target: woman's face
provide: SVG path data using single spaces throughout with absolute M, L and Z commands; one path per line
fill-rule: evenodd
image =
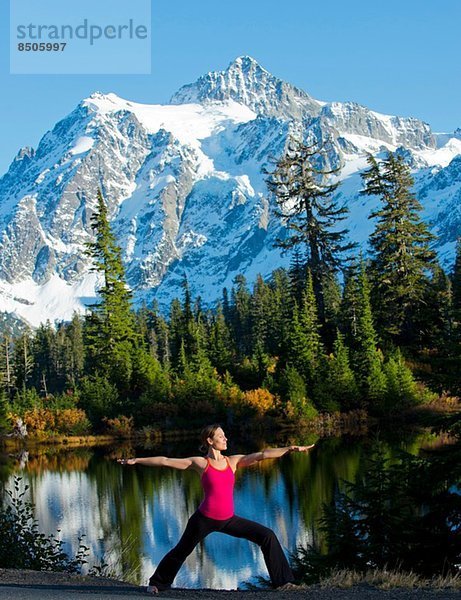
M 227 439 L 222 428 L 219 427 L 215 432 L 213 438 L 208 438 L 208 442 L 210 446 L 217 450 L 222 451 L 227 449 Z

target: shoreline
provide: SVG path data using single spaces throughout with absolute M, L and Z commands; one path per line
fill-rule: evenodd
M 376 427 L 391 428 L 398 424 L 403 427 L 425 429 L 433 427 L 436 421 L 461 411 L 461 401 L 457 397 L 455 402 L 442 402 L 438 400 L 429 404 L 418 405 L 397 413 L 379 417 L 361 409 L 357 409 L 346 413 L 323 413 L 311 420 L 301 420 L 296 423 L 264 416 L 247 421 L 244 427 L 239 428 L 240 435 L 244 437 L 250 434 L 268 435 L 274 438 L 282 435 L 307 434 L 316 435 L 320 438 L 345 435 L 363 436 Z M 134 431 L 128 435 L 110 433 L 79 435 L 60 434 L 17 436 L 10 434 L 0 436 L 0 449 L 12 450 L 51 446 L 60 446 L 68 448 L 108 446 L 112 444 L 129 443 L 137 445 L 180 441 L 199 437 L 201 427 L 184 428 L 178 425 L 170 428 L 160 424 Z M 236 423 L 223 421 L 223 426 L 232 432 L 236 427 Z

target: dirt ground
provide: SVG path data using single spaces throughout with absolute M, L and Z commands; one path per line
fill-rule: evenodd
M 322 589 L 317 585 L 294 591 L 258 590 L 220 590 L 198 589 L 172 589 L 162 593 L 158 596 L 159 600 L 164 596 L 169 599 L 208 600 L 216 599 L 227 600 L 299 600 L 303 599 L 310 600 L 433 600 L 459 600 L 461 596 L 461 591 L 450 590 L 404 589 L 382 590 L 366 585 L 360 585 L 345 589 Z M 142 588 L 117 580 L 99 577 L 88 577 L 63 573 L 29 571 L 23 570 L 0 569 L 0 586 L 12 585 L 27 586 L 55 586 L 60 587 L 81 585 L 87 588 L 123 588 L 127 591 L 141 592 Z

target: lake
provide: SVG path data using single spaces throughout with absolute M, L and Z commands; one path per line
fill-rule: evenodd
M 59 529 L 67 551 L 75 553 L 80 535 L 85 534 L 84 542 L 91 550 L 90 563 L 98 563 L 103 557 L 114 576 L 139 584 L 145 584 L 161 558 L 179 539 L 189 517 L 201 501 L 202 494 L 199 476 L 195 473 L 163 468 L 123 467 L 116 462 L 117 457 L 158 455 L 177 456 L 197 455 L 197 440 L 159 445 L 149 448 L 134 448 L 121 444 L 116 447 L 66 449 L 61 447 L 30 449 L 9 457 L 3 456 L 0 475 L 3 486 L 13 489 L 14 476 L 22 477 L 21 486 L 29 485 L 27 498 L 35 504 L 36 514 L 41 530 L 48 534 Z M 236 514 L 257 521 L 274 529 L 287 553 L 299 546 L 322 540 L 317 521 L 321 515 L 322 504 L 330 502 L 334 494 L 344 488 L 343 480 L 353 481 L 364 469 L 367 460 L 379 446 L 391 460 L 400 450 L 416 453 L 434 441 L 428 434 L 406 434 L 405 441 L 377 434 L 367 438 L 348 436 L 318 440 L 316 448 L 308 454 L 293 453 L 276 460 L 268 460 L 237 472 L 235 495 Z M 232 589 L 267 574 L 260 549 L 249 542 L 213 532 L 190 556 L 175 580 L 175 587 L 200 587 Z M 308 443 L 313 439 L 260 440 L 249 447 L 247 443 L 230 441 L 228 454 L 252 452 L 258 448 L 296 443 Z

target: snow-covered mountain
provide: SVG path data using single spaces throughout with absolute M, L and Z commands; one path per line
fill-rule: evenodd
M 367 151 L 379 156 L 387 149 L 401 151 L 414 169 L 415 189 L 424 206 L 426 219 L 440 236 L 438 249 L 443 259 L 451 260 L 455 241 L 461 230 L 461 132 L 434 134 L 428 125 L 416 119 L 384 115 L 354 103 L 324 103 L 273 76 L 250 57 L 239 57 L 224 72 L 212 72 L 181 88 L 167 105 L 142 105 L 112 94 L 93 93 L 43 137 L 36 149 L 22 148 L 0 181 L 0 311 L 35 325 L 44 320 L 66 319 L 95 297 L 96 276 L 91 270 L 83 245 L 93 237 L 90 223 L 98 186 L 103 191 L 126 264 L 128 282 L 138 303 L 156 298 L 163 306 L 180 293 L 179 284 L 186 273 L 193 293 L 201 295 L 204 303 L 212 303 L 240 272 L 252 283 L 258 273 L 265 275 L 288 261 L 272 244 L 281 233 L 282 223 L 274 217 L 262 170 L 284 151 L 288 134 L 334 140 L 329 163 L 341 167 L 342 184 L 337 192 L 350 208 L 349 226 L 352 238 L 364 244 L 374 225 L 366 218 L 374 206 L 372 199 L 359 196 L 361 169 L 365 168 Z

